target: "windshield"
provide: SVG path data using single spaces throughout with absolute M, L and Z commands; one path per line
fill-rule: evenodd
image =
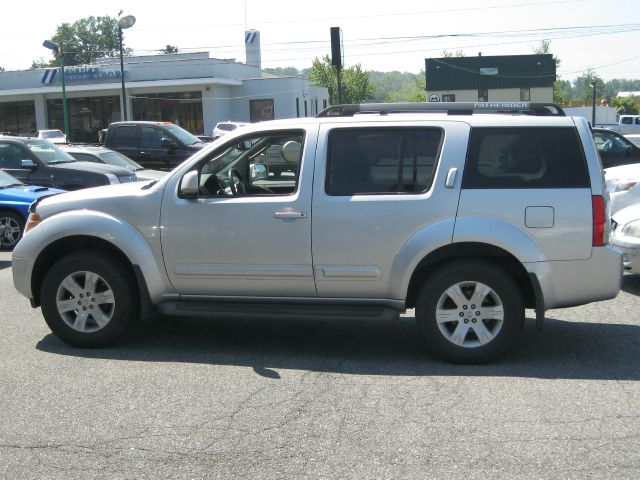
M 135 170 L 135 171 L 143 169 L 143 167 L 124 155 L 114 151 L 106 152 L 98 154 L 104 161 L 106 163 Z
M 187 131 L 180 127 L 176 125 L 172 124 L 168 124 L 164 127 L 171 133 L 179 140 L 186 145 L 192 145 L 202 143 L 199 139 Z
M 61 163 L 67 163 L 76 161 L 73 157 L 47 140 L 30 140 L 32 139 L 24 141 L 30 149 L 44 164 L 51 165 Z
M 61 131 L 57 130 L 52 130 L 50 131 L 42 131 L 41 133 L 41 137 L 46 139 L 53 138 L 62 138 L 65 136 L 64 135 Z
M 0 188 L 5 188 L 10 186 L 23 185 L 23 182 L 9 174 L 4 171 L 0 170 Z

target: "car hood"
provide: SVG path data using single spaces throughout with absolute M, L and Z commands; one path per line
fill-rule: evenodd
M 624 225 L 632 221 L 640 219 L 640 203 L 639 203 L 624 208 L 616 212 L 612 217 L 615 222 L 620 225 Z
M 133 174 L 132 170 L 126 168 L 113 165 L 82 161 L 75 161 L 77 162 L 72 162 L 49 165 L 48 166 L 52 168 L 64 170 L 76 170 L 101 174 L 110 173 L 120 177 L 121 176 L 127 176 Z
M 157 170 L 149 169 L 141 169 L 135 171 L 138 181 L 153 180 L 160 180 L 164 178 L 169 172 Z
M 30 203 L 39 198 L 44 196 L 53 195 L 66 192 L 63 190 L 37 186 L 26 185 L 22 186 L 0 189 L 0 200 L 5 201 L 21 203 Z
M 637 178 L 640 182 L 640 164 L 630 164 L 626 165 L 622 165 L 614 167 L 604 168 L 606 180 L 623 179 L 635 179 Z

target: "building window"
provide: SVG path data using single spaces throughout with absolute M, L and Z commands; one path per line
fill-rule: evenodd
M 455 94 L 443 94 L 442 97 L 442 101 L 445 102 L 455 102 Z
M 300 118 L 300 109 L 299 98 L 296 98 L 296 117 Z
M 15 133 L 26 135 L 32 133 L 36 130 L 35 109 L 34 101 L 23 101 L 19 102 L 0 103 L 0 131 Z
M 520 101 L 530 101 L 530 89 L 528 88 L 520 88 Z
M 306 99 L 304 102 L 304 116 L 307 117 L 308 115 L 308 103 Z
M 121 120 L 120 109 L 120 101 L 118 96 L 107 96 L 103 97 L 67 98 L 69 129 L 67 136 L 69 141 L 93 143 L 98 142 L 98 132 L 107 127 L 112 122 Z M 63 103 L 61 99 L 47 100 L 48 128 L 64 130 L 64 120 Z
M 274 99 L 264 99 L 260 100 L 250 100 L 250 120 L 252 123 L 257 122 L 268 120 L 272 120 L 275 118 L 274 113 Z
M 203 117 L 202 92 L 198 91 L 193 91 L 189 92 L 175 92 L 159 94 L 139 95 L 132 97 L 133 120 L 168 121 L 180 126 L 192 133 L 196 134 L 204 132 Z
M 316 99 L 318 98 L 314 99 L 314 115 L 318 113 L 318 99 Z
M 478 89 L 478 101 L 481 102 L 487 102 L 488 100 L 488 89 Z
M 326 109 L 328 104 L 327 99 L 323 99 L 323 109 Z

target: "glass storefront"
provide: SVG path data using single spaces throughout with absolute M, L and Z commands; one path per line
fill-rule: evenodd
M 14 102 L 0 103 L 0 131 L 4 132 L 8 132 L 26 135 L 32 134 L 36 129 L 35 104 L 33 101 L 22 101 L 20 102 Z
M 178 125 L 194 134 L 201 134 L 204 130 L 203 121 L 202 92 L 198 91 L 192 91 L 188 92 L 178 92 L 157 94 L 139 95 L 132 96 L 132 120 L 164 121 L 171 122 Z
M 110 123 L 121 119 L 119 97 L 115 96 L 100 97 L 68 98 L 67 100 L 69 123 L 68 141 L 94 143 L 98 142 L 98 132 L 102 129 L 107 128 Z M 48 128 L 64 130 L 64 121 L 62 99 L 47 100 L 48 120 Z

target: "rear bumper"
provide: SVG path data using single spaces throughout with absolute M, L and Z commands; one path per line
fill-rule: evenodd
M 613 246 L 593 247 L 591 259 L 582 260 L 539 262 L 524 263 L 525 268 L 531 273 L 535 274 L 539 281 L 544 300 L 544 309 L 578 306 L 592 302 L 615 298 L 620 291 L 622 279 L 622 254 Z

